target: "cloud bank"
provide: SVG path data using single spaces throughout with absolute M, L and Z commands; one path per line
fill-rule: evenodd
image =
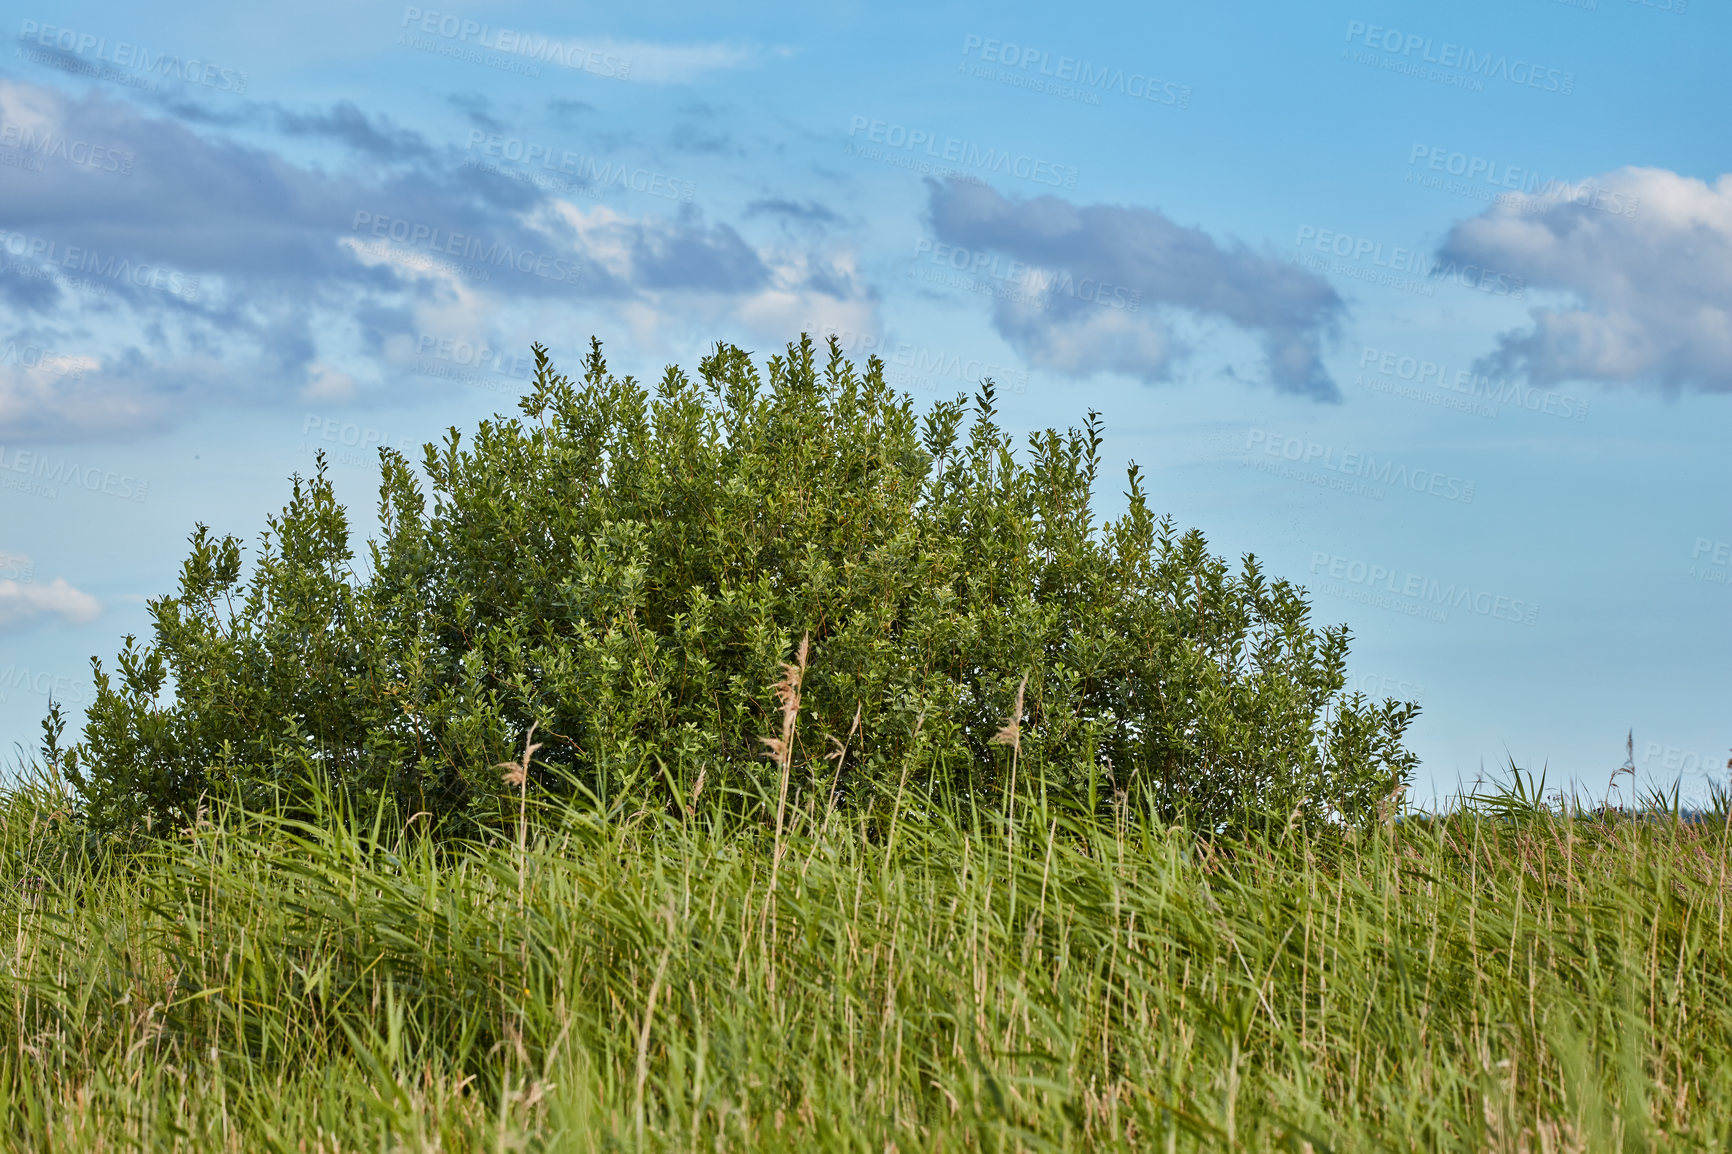
M 414 371 L 377 354 L 418 343 L 428 332 L 501 345 L 489 326 L 507 312 L 521 324 L 606 330 L 617 317 L 684 316 L 749 327 L 796 297 L 798 313 L 838 303 L 852 323 L 873 306 L 843 249 L 791 253 L 751 243 L 727 222 L 708 220 L 690 204 L 642 214 L 584 199 L 584 208 L 507 168 L 463 163 L 473 158 L 345 102 L 310 112 L 254 103 L 217 118 L 189 109 L 147 110 L 93 91 L 79 97 L 0 76 L 0 133 L 27 162 L 0 171 L 0 343 L 29 341 L 78 360 L 76 377 L 0 363 L 0 437 L 67 439 L 136 435 L 174 424 L 202 405 L 273 404 L 384 387 Z M 284 150 L 223 135 L 236 127 L 284 143 L 313 137 L 342 149 L 343 164 L 329 166 L 294 160 Z
M 1240 243 L 1219 243 L 1200 229 L 1180 226 L 1155 209 L 1106 205 L 1077 205 L 1056 196 L 1014 201 L 983 185 L 954 179 L 947 182 L 929 181 L 928 218 L 937 240 L 967 251 L 963 268 L 991 267 L 1006 283 L 995 301 L 994 324 L 1002 336 L 1034 363 L 1065 373 L 1118 372 L 1152 382 L 1167 381 L 1180 353 L 1167 322 L 1171 310 L 1223 320 L 1255 337 L 1265 351 L 1267 380 L 1278 390 L 1324 401 L 1339 400 L 1339 389 L 1322 364 L 1323 346 L 1335 336 L 1346 307 L 1334 288 L 1320 277 L 1274 255 L 1257 252 Z M 983 260 L 983 254 L 1009 261 Z
M 1536 384 L 1581 380 L 1681 391 L 1732 392 L 1732 173 L 1711 184 L 1662 169 L 1626 167 L 1554 192 L 1511 198 L 1452 228 L 1439 251 L 1440 259 L 1477 260 L 1525 277 L 1533 288 L 1553 290 L 1570 298 L 1566 303 L 1529 309 L 1531 326 L 1499 334 L 1496 349 L 1480 362 L 1483 369 L 1502 375 L 1524 374 Z

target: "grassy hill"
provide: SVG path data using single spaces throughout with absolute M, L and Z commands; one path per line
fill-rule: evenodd
M 1354 837 L 1282 833 L 1218 842 L 1164 827 L 1133 798 L 1120 799 L 1117 823 L 1079 822 L 1028 792 L 1010 822 L 1000 810 L 960 819 L 907 790 L 879 830 L 809 802 L 775 831 L 733 826 L 719 805 L 686 816 L 573 808 L 539 814 L 523 841 L 454 846 L 355 829 L 330 812 L 307 824 L 233 813 L 180 830 L 124 868 L 75 867 L 57 857 L 70 798 L 41 783 L 10 793 L 0 827 L 5 851 L 0 906 L 9 937 L 0 966 L 0 1094 L 15 1149 L 356 1150 L 1500 1150 L 1727 1149 L 1732 1135 L 1732 986 L 1727 979 L 1727 824 L 1612 815 L 1567 819 L 1535 809 L 1406 821 Z

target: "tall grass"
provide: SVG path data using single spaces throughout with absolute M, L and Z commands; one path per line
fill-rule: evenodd
M 1014 820 L 901 792 L 879 824 L 811 803 L 749 830 L 724 822 L 724 806 L 696 801 L 681 818 L 575 809 L 521 825 L 495 843 L 451 847 L 362 827 L 333 811 L 306 825 L 266 815 L 211 814 L 135 860 L 99 866 L 65 853 L 66 796 L 42 777 L 4 796 L 0 912 L 11 935 L 0 969 L 0 1088 L 6 1141 L 24 1149 L 443 1150 L 1500 1150 L 1725 1149 L 1732 1144 L 1732 995 L 1727 966 L 1727 825 L 1562 815 L 1523 802 L 1398 823 L 1356 838 L 1286 830 L 1221 844 L 1157 823 L 1124 797 L 1116 824 L 1072 820 L 1033 786 L 1017 799 Z

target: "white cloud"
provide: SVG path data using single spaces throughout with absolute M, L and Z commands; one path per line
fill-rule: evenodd
M 0 630 L 20 628 L 48 616 L 58 616 L 67 623 L 82 624 L 95 620 L 102 612 L 101 603 L 94 597 L 75 588 L 63 578 L 58 577 L 45 586 L 13 580 L 0 580 Z
M 61 123 L 60 105 L 50 93 L 43 89 L 0 78 L 0 119 L 22 133 L 40 134 L 58 131 Z
M 165 405 L 160 397 L 130 388 L 123 382 L 110 380 L 92 371 L 101 368 L 95 358 L 77 358 L 83 370 L 80 374 L 56 374 L 14 365 L 0 365 L 0 431 L 11 435 L 80 438 L 116 437 L 158 425 Z
M 1064 324 L 1051 324 L 1047 315 L 1027 302 L 1004 301 L 999 308 L 999 328 L 1003 331 L 1021 334 L 1026 355 L 1036 364 L 1068 375 L 1085 376 L 1101 370 L 1142 377 L 1152 365 L 1165 369 L 1179 352 L 1167 326 L 1127 312 L 1099 311 L 1087 313 Z
M 1440 260 L 1471 261 L 1525 278 L 1531 288 L 1567 294 L 1567 302 L 1530 308 L 1531 327 L 1499 334 L 1497 350 L 1484 360 L 1487 367 L 1501 373 L 1524 373 L 1537 384 L 1575 379 L 1732 393 L 1732 173 L 1709 183 L 1662 169 L 1626 167 L 1550 194 L 1513 198 L 1453 227 L 1439 254 Z
M 602 50 L 630 62 L 630 80 L 666 84 L 691 82 L 709 72 L 753 66 L 762 55 L 757 49 L 723 44 L 701 44 L 681 45 L 631 41 L 605 40 L 595 45 Z
M 354 396 L 357 384 L 352 376 L 323 363 L 314 363 L 308 367 L 306 386 L 302 389 L 302 396 L 309 400 L 336 401 L 348 400 Z

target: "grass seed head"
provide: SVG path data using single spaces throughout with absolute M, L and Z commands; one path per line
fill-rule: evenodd
M 1011 746 L 1015 752 L 1020 752 L 1020 736 L 1021 720 L 1024 708 L 1024 699 L 1028 677 L 1025 673 L 1019 686 L 1014 705 L 1005 725 L 992 738 L 993 743 Z
M 526 784 L 529 766 L 532 755 L 542 747 L 542 743 L 533 743 L 532 739 L 537 723 L 533 721 L 526 735 L 524 751 L 519 761 L 511 761 L 497 764 L 495 768 L 507 771 L 502 775 L 503 784 L 520 789 Z

